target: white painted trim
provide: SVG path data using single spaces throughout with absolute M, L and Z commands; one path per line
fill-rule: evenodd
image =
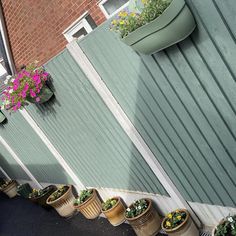
M 71 178 L 78 187 L 79 190 L 86 188 L 84 186 L 78 177 L 71 168 L 66 162 L 62 156 L 57 150 L 48 138 L 44 133 L 33 119 L 25 109 L 21 110 L 20 111 L 20 112 L 25 119 L 37 134 L 46 146 L 56 159 L 62 167 Z
M 88 22 L 85 17 L 89 14 L 88 13 L 87 11 L 82 15 L 74 22 L 65 30 L 63 32 L 64 37 L 66 38 L 68 42 L 70 42 L 74 40 L 74 39 L 73 35 L 81 29 L 83 28 L 85 29 L 87 33 L 89 33 L 93 30 L 91 26 Z
M 20 159 L 17 155 L 13 150 L 3 138 L 4 137 L 0 136 L 0 141 L 4 147 L 5 147 L 15 160 L 21 167 L 33 182 L 40 188 L 41 188 L 41 186 L 37 180 L 25 165 Z
M 171 197 L 173 201 L 175 201 L 180 208 L 186 208 L 191 214 L 193 219 L 200 229 L 201 223 L 189 205 L 184 199 L 163 168 L 141 136 L 120 106 L 95 69 L 76 41 L 73 41 L 67 45 L 67 47 L 72 56 L 78 64 L 101 97 L 107 106 L 121 126 L 143 157 L 147 163 L 168 193 Z
M 109 13 L 108 15 L 108 13 L 103 5 L 105 3 L 110 0 L 102 0 L 98 5 L 103 13 L 107 19 L 110 18 L 115 15 L 126 7 L 128 7 L 129 3 L 129 2 L 126 3 L 110 15 Z
M 4 174 L 7 180 L 8 180 L 12 179 L 10 177 L 2 167 L 0 167 L 0 171 Z

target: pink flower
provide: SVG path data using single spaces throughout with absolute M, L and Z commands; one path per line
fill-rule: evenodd
M 26 83 L 24 88 L 23 91 L 26 92 L 29 88 L 29 87 L 28 83 Z
M 14 83 L 13 90 L 16 91 L 19 87 L 19 83 Z
M 36 102 L 40 102 L 40 97 L 37 97 L 36 100 Z
M 32 98 L 36 97 L 36 93 L 31 89 L 30 90 L 30 95 Z
M 21 102 L 19 100 L 16 105 L 16 106 L 18 110 L 21 106 Z
M 24 91 L 23 90 L 21 94 L 24 99 L 26 96 L 26 92 Z

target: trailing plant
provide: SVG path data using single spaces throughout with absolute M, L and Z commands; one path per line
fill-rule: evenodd
M 177 210 L 173 212 L 172 212 L 167 215 L 164 223 L 164 227 L 167 229 L 173 229 L 175 228 L 184 222 L 187 216 L 186 212 L 185 211 Z
M 108 199 L 103 203 L 102 204 L 102 210 L 105 211 L 106 211 L 114 207 L 118 201 L 117 199 L 111 198 L 112 199 Z
M 75 200 L 74 205 L 77 206 L 83 203 L 89 198 L 92 196 L 93 190 L 91 189 L 85 189 L 87 190 L 82 190 L 80 193 L 79 197 Z
M 135 0 L 134 3 L 135 7 L 133 8 L 137 11 L 129 12 L 125 11 L 121 11 L 118 15 L 118 18 L 114 19 L 111 24 L 111 30 L 115 31 L 115 32 L 119 33 L 122 38 L 126 37 L 128 34 L 134 31 L 140 27 L 152 21 L 161 15 L 164 11 L 170 4 L 172 0 L 141 0 L 141 2 L 137 0 Z M 138 12 L 141 10 L 141 13 Z
M 59 198 L 65 194 L 69 188 L 69 187 L 65 185 L 66 186 L 63 186 L 59 187 L 56 191 L 51 194 L 48 200 L 50 202 L 57 200 Z
M 49 75 L 43 67 L 37 67 L 37 61 L 27 66 L 16 75 L 14 76 L 8 76 L 4 82 L 6 84 L 6 88 L 3 92 L 2 100 L 3 102 L 1 109 L 6 109 L 12 111 L 16 111 L 23 108 L 24 106 L 28 105 L 27 98 L 33 98 L 36 102 L 40 102 L 40 93 L 42 89 L 49 77 Z
M 218 225 L 216 230 L 215 232 L 215 236 L 236 236 L 236 215 L 232 216 L 229 216 L 224 220 L 222 224 Z
M 143 199 L 139 200 L 136 200 L 130 207 L 126 209 L 125 214 L 126 217 L 129 218 L 133 218 L 141 214 L 148 208 L 149 204 L 147 200 Z

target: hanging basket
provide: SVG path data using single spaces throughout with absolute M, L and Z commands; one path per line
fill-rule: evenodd
M 47 85 L 44 85 L 41 90 L 39 94 L 38 95 L 39 99 L 40 97 L 40 101 L 38 102 L 36 102 L 35 98 L 33 98 L 29 96 L 27 97 L 27 101 L 31 103 L 35 103 L 42 104 L 50 100 L 50 99 L 53 95 L 54 94 L 51 90 Z
M 195 28 L 196 24 L 193 16 L 190 10 L 186 4 L 184 0 L 173 0 L 170 4 L 166 9 L 159 17 L 147 24 L 142 26 L 129 34 L 121 40 L 124 42 L 124 43 L 132 47 L 134 50 L 144 54 L 152 54 L 170 46 L 177 43 L 181 41 L 191 34 Z
M 0 111 L 0 123 L 2 123 L 6 120 L 6 116 Z

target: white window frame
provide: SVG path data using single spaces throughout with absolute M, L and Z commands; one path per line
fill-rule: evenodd
M 110 0 L 101 0 L 98 4 L 98 5 L 103 13 L 107 19 L 113 16 L 129 5 L 129 1 L 122 6 L 110 15 L 108 13 L 103 5 L 108 1 Z
M 89 33 L 93 30 L 89 23 L 88 22 L 85 17 L 89 14 L 88 13 L 87 11 L 82 15 L 75 21 L 66 29 L 63 32 L 64 37 L 66 38 L 68 42 L 70 42 L 74 40 L 75 38 L 72 36 L 81 29 L 83 28 Z M 81 38 L 84 36 L 80 37 Z

